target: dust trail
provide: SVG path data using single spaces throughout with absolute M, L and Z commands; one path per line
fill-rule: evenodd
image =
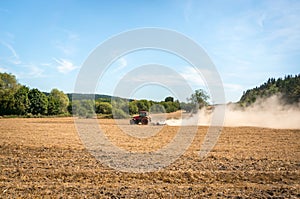
M 257 100 L 254 104 L 246 108 L 243 108 L 236 104 L 226 104 L 224 126 L 251 126 L 272 128 L 285 129 L 300 129 L 300 103 L 291 105 L 287 105 L 282 102 L 280 96 L 273 96 L 266 99 L 261 99 Z M 171 126 L 176 126 L 193 124 L 195 120 L 199 119 L 198 121 L 198 125 L 210 125 L 211 120 L 212 112 L 219 108 L 215 106 L 215 110 L 210 110 L 202 109 L 196 114 L 192 116 L 177 120 L 175 119 L 167 120 L 166 123 Z

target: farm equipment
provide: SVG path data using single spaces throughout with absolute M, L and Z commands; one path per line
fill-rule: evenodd
M 151 117 L 150 117 L 148 112 L 146 111 L 141 111 L 140 110 L 139 115 L 135 116 L 134 115 L 130 121 L 130 124 L 137 124 L 148 125 L 149 122 L 151 122 Z

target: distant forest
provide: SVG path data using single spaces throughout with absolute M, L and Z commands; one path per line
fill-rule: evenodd
M 279 95 L 277 96 L 281 97 L 282 101 L 287 104 L 299 103 L 300 101 L 300 74 L 294 76 L 290 75 L 285 76 L 282 80 L 282 78 L 274 79 L 276 78 L 270 78 L 263 84 L 258 87 L 253 88 L 248 90 L 244 92 L 239 102 L 240 106 L 248 106 L 254 103 L 257 99 L 262 98 L 266 98 L 270 97 L 274 95 Z
M 118 97 L 114 97 L 106 95 L 92 94 L 67 94 L 55 88 L 49 93 L 43 92 L 36 88 L 31 89 L 24 85 L 19 84 L 14 75 L 7 73 L 0 73 L 0 116 L 10 116 L 33 117 L 56 116 L 64 116 L 77 115 L 81 117 L 92 117 L 96 114 L 102 117 L 113 118 L 126 118 L 142 110 L 160 113 L 165 112 L 174 112 L 178 110 L 183 109 L 190 112 L 196 109 L 196 107 L 202 107 L 207 105 L 208 95 L 201 89 L 195 91 L 188 100 L 190 102 L 180 102 L 172 97 L 166 97 L 163 101 L 157 102 L 145 99 L 141 100 L 126 99 Z
M 6 73 L 0 73 L 0 116 L 36 117 L 53 116 L 67 116 L 76 115 L 82 117 L 94 117 L 96 113 L 98 117 L 115 118 L 126 118 L 137 113 L 142 110 L 149 111 L 152 113 L 173 112 L 180 110 L 184 110 L 187 112 L 194 112 L 203 107 L 209 105 L 208 101 L 209 97 L 206 92 L 200 89 L 196 90 L 190 97 L 187 97 L 187 102 L 180 102 L 172 97 L 167 97 L 162 101 L 158 102 L 144 99 L 140 100 L 126 99 L 107 95 L 91 94 L 67 94 L 55 88 L 49 93 L 43 92 L 36 88 L 31 89 L 24 85 L 19 84 L 14 75 Z M 300 74 L 295 76 L 289 75 L 277 79 L 271 78 L 261 86 L 245 91 L 238 103 L 242 106 L 248 106 L 252 104 L 259 98 L 266 98 L 275 95 L 280 96 L 285 103 L 289 104 L 298 103 L 300 100 Z

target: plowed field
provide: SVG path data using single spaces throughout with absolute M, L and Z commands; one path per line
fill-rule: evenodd
M 238 197 L 247 197 L 256 198 L 267 197 L 300 198 L 300 130 L 284 129 L 274 129 L 247 127 L 225 127 L 215 147 L 205 159 L 200 159 L 198 153 L 202 142 L 207 131 L 207 127 L 199 127 L 194 141 L 182 157 L 164 169 L 158 171 L 145 173 L 126 173 L 115 170 L 103 165 L 92 156 L 85 148 L 79 138 L 72 118 L 38 118 L 24 119 L 19 118 L 15 119 L 0 119 L 0 198 L 14 198 L 18 197 L 25 198 L 59 198 L 165 198 Z M 134 138 L 127 135 L 118 133 L 119 127 L 111 120 L 100 120 L 101 126 L 113 143 L 127 150 L 138 151 L 147 151 L 156 150 L 169 142 L 176 133 L 179 127 L 163 126 L 158 134 L 144 140 L 140 138 Z M 142 131 L 155 127 L 151 126 L 127 126 L 137 131 Z M 189 127 L 181 127 L 186 129 L 188 134 Z

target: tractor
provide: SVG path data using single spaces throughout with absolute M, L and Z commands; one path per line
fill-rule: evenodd
M 151 117 L 150 117 L 148 112 L 146 111 L 141 111 L 140 110 L 139 115 L 135 116 L 134 115 L 130 121 L 130 123 L 131 125 L 136 124 L 148 125 L 149 122 L 151 122 Z

